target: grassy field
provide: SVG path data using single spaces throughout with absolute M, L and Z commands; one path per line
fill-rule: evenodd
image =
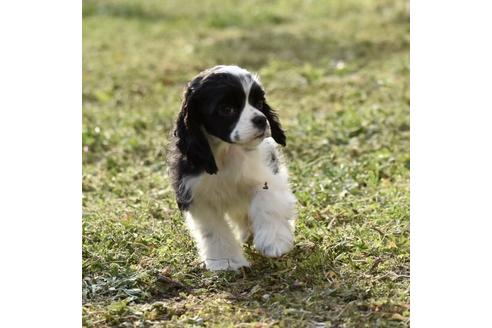
M 309 326 L 316 327 L 400 327 L 409 325 L 409 21 L 407 1 L 358 1 L 344 0 L 322 1 L 83 1 L 83 325 L 90 327 L 210 326 L 229 327 Z M 211 273 L 204 270 L 176 205 L 167 176 L 165 160 L 169 132 L 172 128 L 185 83 L 202 69 L 217 64 L 237 64 L 260 74 L 271 104 L 279 113 L 288 137 L 285 152 L 291 174 L 291 183 L 299 201 L 295 248 L 280 260 L 261 257 L 251 246 L 245 251 L 253 267 L 238 273 Z

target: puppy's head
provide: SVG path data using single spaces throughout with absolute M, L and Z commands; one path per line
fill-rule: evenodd
M 217 167 L 207 139 L 205 133 L 213 136 L 225 142 L 239 145 L 249 148 L 256 147 L 265 138 L 271 135 L 278 144 L 285 146 L 286 138 L 276 114 L 266 102 L 265 94 L 257 77 L 245 70 L 236 66 L 217 66 L 201 73 L 189 83 L 185 92 L 181 110 L 178 119 L 175 135 L 179 138 L 178 146 L 187 156 L 194 165 L 203 166 L 208 173 L 213 174 L 217 172 Z

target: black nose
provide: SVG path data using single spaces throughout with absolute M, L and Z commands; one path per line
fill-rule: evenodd
M 267 117 L 258 115 L 259 116 L 255 116 L 252 120 L 253 124 L 257 127 L 261 129 L 264 129 L 266 126 L 266 118 Z

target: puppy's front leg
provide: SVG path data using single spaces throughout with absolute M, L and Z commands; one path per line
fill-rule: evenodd
M 295 210 L 296 199 L 287 186 L 284 188 L 264 188 L 257 190 L 252 202 L 249 213 L 253 229 L 254 237 L 254 244 L 257 249 L 265 255 L 271 257 L 278 257 L 286 253 L 293 247 L 294 239 L 294 223 L 296 216 L 296 208 Z
M 205 262 L 206 268 L 212 271 L 225 270 L 237 270 L 241 267 L 250 265 L 243 255 L 242 248 L 238 241 L 234 238 L 234 234 L 226 221 L 223 213 L 216 209 L 206 206 L 201 206 L 198 204 L 193 204 L 189 212 L 185 214 L 187 223 L 193 236 L 196 241 L 201 259 Z

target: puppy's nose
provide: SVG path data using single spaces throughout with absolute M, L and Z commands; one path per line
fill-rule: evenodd
M 252 120 L 253 124 L 257 127 L 261 129 L 264 129 L 266 126 L 266 118 L 265 116 L 257 115 L 259 116 L 255 116 Z

